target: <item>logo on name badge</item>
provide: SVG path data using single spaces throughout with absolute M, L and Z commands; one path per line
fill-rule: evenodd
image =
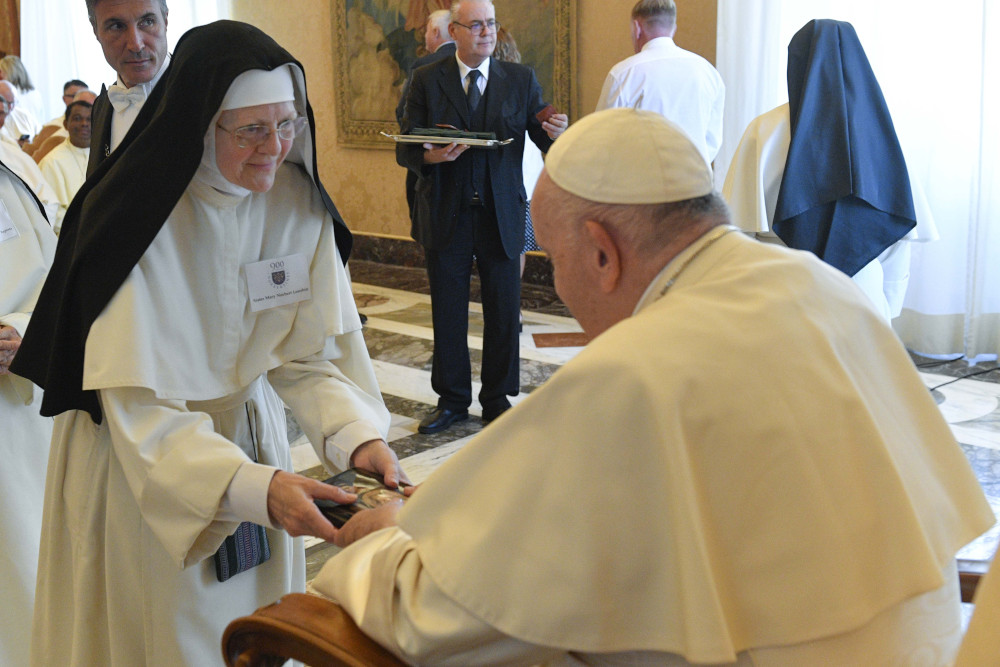
M 279 287 L 285 284 L 287 278 L 284 260 L 277 260 L 269 263 L 270 273 L 270 282 L 275 287 Z

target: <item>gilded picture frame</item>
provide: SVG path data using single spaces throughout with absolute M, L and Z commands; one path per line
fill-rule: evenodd
M 395 108 L 412 61 L 423 54 L 423 33 L 427 15 L 438 8 L 449 8 L 452 0 L 333 0 L 334 59 L 338 124 L 338 144 L 355 147 L 393 149 L 393 141 L 382 136 L 379 132 L 398 133 Z M 575 0 L 499 0 L 496 4 L 497 19 L 515 38 L 524 63 L 533 67 L 543 89 L 544 99 L 562 112 L 571 113 L 572 99 L 573 38 L 576 29 Z

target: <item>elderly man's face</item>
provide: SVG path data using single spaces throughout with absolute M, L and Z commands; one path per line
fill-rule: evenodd
M 297 116 L 294 106 L 290 101 L 229 110 L 221 113 L 216 129 L 216 159 L 219 170 L 226 179 L 237 185 L 255 192 L 265 192 L 272 188 L 277 171 L 292 146 L 294 138 L 286 140 L 280 138 L 275 130 L 282 122 L 294 120 Z M 260 145 L 249 145 L 243 148 L 239 146 L 235 130 L 251 126 L 262 126 L 271 132 Z
M 90 147 L 91 141 L 91 107 L 82 104 L 78 104 L 73 106 L 70 112 L 69 118 L 64 121 L 64 125 L 67 130 L 71 144 L 76 147 L 81 148 L 86 148 Z
M 116 71 L 126 88 L 151 81 L 165 61 L 167 50 L 166 31 L 168 18 L 162 13 L 159 0 L 100 0 L 95 9 L 95 34 L 102 47 L 106 60 Z
M 480 0 L 463 0 L 454 18 L 454 22 L 449 25 L 449 33 L 455 41 L 458 55 L 463 62 L 470 67 L 477 67 L 488 57 L 492 54 L 496 43 L 496 29 L 488 30 L 484 25 L 489 21 L 495 21 L 495 9 L 491 3 Z M 484 27 L 479 29 L 464 27 L 475 25 Z
M 2 126 L 6 117 L 13 107 L 15 98 L 13 90 L 10 84 L 4 80 L 0 80 L 0 126 Z
M 553 266 L 554 285 L 558 295 L 570 310 L 586 333 L 595 332 L 594 296 L 598 293 L 591 276 L 586 270 L 578 231 L 566 218 L 565 211 L 555 198 L 558 188 L 543 170 L 535 188 L 531 204 L 532 221 L 536 239 L 539 245 L 547 254 Z

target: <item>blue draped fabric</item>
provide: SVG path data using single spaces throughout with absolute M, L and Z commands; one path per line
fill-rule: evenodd
M 789 43 L 787 75 L 791 124 L 791 141 L 776 206 L 773 229 L 787 246 L 810 251 L 851 277 L 916 225 L 912 196 L 905 162 L 883 94 L 855 31 L 849 23 L 831 20 L 812 20 L 799 30 Z

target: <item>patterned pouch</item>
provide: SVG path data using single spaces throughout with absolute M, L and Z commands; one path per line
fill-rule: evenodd
M 217 577 L 220 582 L 224 582 L 237 574 L 250 569 L 267 561 L 270 557 L 270 549 L 265 527 L 249 522 L 242 522 L 232 536 L 228 536 L 214 556 Z

